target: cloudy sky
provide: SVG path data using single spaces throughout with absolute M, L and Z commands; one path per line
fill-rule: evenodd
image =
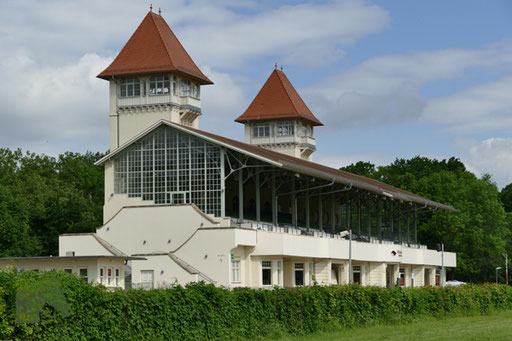
M 459 157 L 475 174 L 490 173 L 500 187 L 512 182 L 512 2 L 506 0 L 416 1 L 401 0 L 379 1 L 285 1 L 221 0 L 178 1 L 153 1 L 154 11 L 162 7 L 162 14 L 191 56 L 216 85 L 203 86 L 200 128 L 242 140 L 243 126 L 232 121 L 245 110 L 271 72 L 275 62 L 284 65 L 284 70 L 310 108 L 326 126 L 316 129 L 317 147 L 315 161 L 338 167 L 360 160 L 386 165 L 398 157 L 408 158 L 418 155 L 438 158 Z M 147 13 L 150 1 L 136 0 L 109 1 L 105 0 L 1 0 L 0 8 L 0 147 L 16 148 L 54 155 L 67 151 L 104 151 L 108 149 L 108 101 L 107 82 L 94 77 L 111 62 Z

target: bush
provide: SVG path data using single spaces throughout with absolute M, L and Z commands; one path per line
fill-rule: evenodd
M 429 287 L 412 289 L 367 287 L 355 285 L 324 287 L 319 286 L 270 290 L 242 289 L 230 290 L 200 283 L 154 290 L 107 291 L 104 287 L 88 284 L 76 276 L 61 272 L 32 272 L 0 271 L 0 339 L 47 340 L 105 339 L 134 340 L 218 340 L 259 339 L 279 336 L 284 334 L 301 335 L 328 329 L 384 322 L 402 323 L 423 316 L 444 316 L 450 314 L 464 315 L 477 313 L 484 314 L 494 309 L 510 309 L 512 305 L 512 289 L 501 285 L 467 285 L 462 287 L 445 289 Z M 29 283 L 56 278 L 60 280 L 64 294 L 71 307 L 70 316 L 64 317 L 51 307 L 45 306 L 40 314 L 40 322 L 32 324 L 15 324 L 16 292 Z

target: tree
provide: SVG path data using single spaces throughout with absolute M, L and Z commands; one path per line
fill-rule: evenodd
M 430 248 L 435 248 L 437 243 L 444 243 L 446 250 L 457 252 L 457 268 L 451 271 L 451 276 L 461 280 L 476 281 L 487 281 L 492 278 L 496 264 L 500 264 L 500 254 L 511 248 L 508 244 L 511 234 L 509 227 L 512 220 L 506 214 L 500 200 L 503 196 L 498 191 L 490 176 L 485 174 L 480 180 L 472 173 L 468 171 L 462 162 L 456 158 L 441 161 L 424 157 L 417 156 L 411 159 L 398 159 L 388 166 L 379 166 L 375 172 L 368 172 L 368 168 L 360 165 L 370 163 L 356 163 L 343 169 L 355 171 L 362 175 L 370 174 L 372 178 L 376 179 L 435 201 L 455 207 L 459 211 L 455 213 L 436 211 L 419 215 L 418 234 L 419 243 L 425 244 Z
M 509 184 L 502 189 L 500 193 L 500 199 L 506 212 L 512 212 L 512 184 Z
M 6 187 L 0 185 L 0 257 L 9 257 L 28 256 L 38 254 L 40 250 L 37 239 L 30 235 L 27 210 L 23 202 L 14 198 Z

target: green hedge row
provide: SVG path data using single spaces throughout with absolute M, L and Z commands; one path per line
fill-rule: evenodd
M 284 333 L 298 335 L 338 327 L 391 321 L 402 322 L 421 316 L 439 316 L 447 314 L 464 314 L 485 313 L 493 309 L 512 309 L 512 289 L 499 285 L 469 285 L 457 288 L 418 288 L 414 289 L 363 287 L 356 285 L 329 287 L 320 286 L 291 289 L 259 290 L 250 289 L 230 290 L 202 284 L 147 291 L 137 290 L 109 292 L 102 287 L 90 285 L 73 275 L 56 272 L 39 273 L 28 271 L 20 273 L 0 271 L 0 339 L 41 340 L 218 340 L 263 339 Z M 31 283 L 56 278 L 61 281 L 62 288 L 71 308 L 69 317 L 64 317 L 47 305 L 40 314 L 40 322 L 33 324 L 15 324 L 16 292 Z

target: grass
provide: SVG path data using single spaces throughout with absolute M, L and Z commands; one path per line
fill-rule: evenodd
M 353 341 L 358 340 L 390 340 L 397 341 L 450 340 L 481 341 L 490 340 L 495 341 L 504 340 L 508 341 L 512 340 L 512 311 L 497 311 L 486 315 L 482 315 L 462 317 L 448 317 L 443 319 L 429 318 L 424 318 L 407 324 L 389 325 L 379 325 L 340 330 L 327 333 L 322 333 L 301 337 L 287 337 L 278 340 L 280 341 L 326 341 L 349 340 Z

